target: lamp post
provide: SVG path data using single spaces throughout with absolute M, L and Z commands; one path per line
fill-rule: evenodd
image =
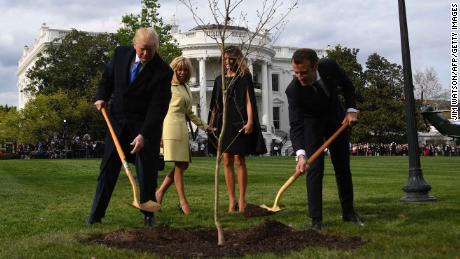
M 406 17 L 405 2 L 404 0 L 398 0 L 401 42 L 403 66 L 404 82 L 405 108 L 407 128 L 409 164 L 409 176 L 406 185 L 402 188 L 407 194 L 400 199 L 402 201 L 435 201 L 436 198 L 428 194 L 432 187 L 424 181 L 420 164 L 419 150 L 415 116 L 415 103 L 414 98 L 412 77 L 409 42 Z
M 64 146 L 64 152 L 66 152 L 67 148 L 65 135 L 66 131 L 66 124 L 67 122 L 65 118 L 63 121 L 63 129 L 62 138 Z

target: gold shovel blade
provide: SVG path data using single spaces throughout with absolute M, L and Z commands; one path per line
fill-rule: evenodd
M 139 204 L 134 201 L 132 202 L 134 203 L 130 204 L 132 206 L 143 211 L 150 212 L 156 212 L 160 210 L 161 209 L 161 205 L 158 203 L 151 200 L 148 201 L 144 203 Z
M 274 212 L 278 212 L 282 210 L 284 210 L 279 207 L 279 206 L 268 207 L 267 205 L 263 204 L 264 205 L 260 205 L 260 207 L 269 211 Z

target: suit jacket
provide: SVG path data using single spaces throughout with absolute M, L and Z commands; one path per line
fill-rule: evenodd
M 162 139 L 166 139 L 183 140 L 189 140 L 188 131 L 186 121 L 187 123 L 187 117 L 196 125 L 200 128 L 204 130 L 208 127 L 206 123 L 196 116 L 192 110 L 192 96 L 190 91 L 187 86 L 176 84 L 171 85 L 172 97 L 169 106 L 168 112 L 164 120 L 163 131 Z
M 163 141 L 165 161 L 190 161 L 189 142 L 189 136 L 187 126 L 187 117 L 198 127 L 204 130 L 209 126 L 197 116 L 196 116 L 192 110 L 192 95 L 190 89 L 185 85 L 174 84 L 171 86 L 172 96 L 169 106 L 168 112 L 164 120 L 163 130 L 163 134 L 162 136 L 163 140 L 175 140 L 171 142 Z
M 173 72 L 169 65 L 163 61 L 159 55 L 155 54 L 154 58 L 146 63 L 134 81 L 130 85 L 129 81 L 130 69 L 135 56 L 135 51 L 133 47 L 127 46 L 120 46 L 115 49 L 113 58 L 110 63 L 106 66 L 100 81 L 96 99 L 107 101 L 112 100 L 109 113 L 114 128 L 118 136 L 122 128 L 127 127 L 130 133 L 136 136 L 141 133 L 147 142 L 153 145 L 155 151 L 159 148 L 159 144 L 161 137 L 163 121 L 168 109 L 169 102 L 171 98 L 171 81 Z
M 324 84 L 315 88 L 312 86 L 302 87 L 295 77 L 288 86 L 285 92 L 286 93 L 289 105 L 290 135 L 294 150 L 305 149 L 304 126 L 305 118 L 316 119 L 327 125 L 331 125 L 335 126 L 340 124 L 344 117 L 346 112 L 339 98 L 339 89 L 344 98 L 346 108 L 356 108 L 356 102 L 355 89 L 351 81 L 346 75 L 342 68 L 334 60 L 328 59 L 321 59 L 318 63 L 318 69 L 321 79 Z

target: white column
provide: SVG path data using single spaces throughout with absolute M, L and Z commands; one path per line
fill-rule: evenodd
M 199 99 L 200 107 L 200 118 L 205 121 L 207 121 L 208 112 L 207 103 L 206 90 L 207 92 L 206 71 L 206 58 L 200 58 L 199 61 L 199 72 L 200 92 L 200 101 Z
M 247 58 L 249 59 L 248 60 L 247 65 L 249 70 L 251 74 L 252 76 L 253 74 L 253 63 L 252 59 Z
M 270 127 L 270 131 L 272 131 L 272 129 L 274 134 L 273 121 L 273 98 L 272 83 L 271 72 L 269 71 L 267 71 L 267 78 L 268 86 L 267 84 L 268 92 L 268 124 Z
M 269 124 L 269 95 L 268 74 L 267 63 L 264 61 L 262 64 L 261 74 L 262 82 L 262 124 L 267 126 L 267 131 L 271 133 L 271 128 Z

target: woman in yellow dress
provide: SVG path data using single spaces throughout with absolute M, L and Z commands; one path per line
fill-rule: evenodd
M 204 130 L 208 129 L 208 125 L 193 113 L 192 109 L 192 95 L 187 83 L 191 77 L 192 66 L 189 59 L 182 57 L 176 57 L 170 65 L 174 72 L 171 88 L 172 96 L 169 106 L 168 112 L 164 120 L 163 127 L 163 133 L 162 138 L 163 142 L 164 160 L 174 162 L 175 166 L 171 170 L 165 177 L 161 185 L 156 193 L 157 202 L 161 204 L 164 196 L 168 188 L 175 182 L 176 189 L 179 199 L 179 209 L 185 214 L 190 214 L 190 208 L 184 190 L 184 180 L 183 176 L 191 160 L 191 156 L 189 144 L 189 138 L 187 126 L 187 118 L 191 120 L 196 126 Z

